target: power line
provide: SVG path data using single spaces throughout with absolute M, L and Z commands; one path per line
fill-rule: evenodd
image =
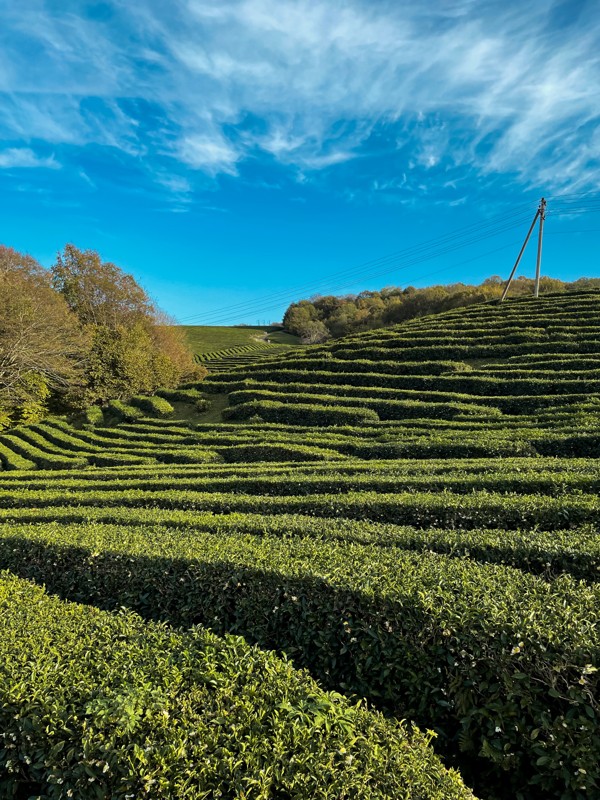
M 391 272 L 396 272 L 409 267 L 447 254 L 462 247 L 458 245 L 456 246 L 447 248 L 431 256 L 416 258 L 411 261 L 400 266 L 393 266 L 382 271 L 372 272 L 368 275 L 361 278 L 361 280 L 370 280 L 390 273 Z M 214 321 L 210 324 L 222 324 L 237 314 L 237 312 L 221 317 Z M 273 302 L 266 306 L 255 307 L 254 313 L 259 313 L 273 307 Z M 335 287 L 338 291 L 349 288 L 355 285 L 355 280 L 351 283 Z M 477 242 L 490 238 L 495 234 L 478 237 Z M 505 231 L 517 227 L 515 224 L 504 228 Z M 520 220 L 518 227 L 520 227 L 521 222 Z
M 417 263 L 439 257 L 453 251 L 479 242 L 521 225 L 528 217 L 520 209 L 509 214 L 502 214 L 486 222 L 468 226 L 460 231 L 407 249 L 396 254 L 367 262 L 362 267 L 344 271 L 338 275 L 353 279 L 351 283 L 320 283 L 288 290 L 282 293 L 273 294 L 266 298 L 260 298 L 193 317 L 202 317 L 206 324 L 217 324 L 222 320 L 245 314 L 252 315 L 269 309 L 289 298 L 293 300 L 301 294 L 318 288 L 338 291 L 354 285 L 360 280 L 365 280 L 395 271 L 407 268 Z M 385 271 L 378 270 L 382 266 L 386 266 Z M 328 281 L 335 276 L 331 275 Z
M 264 297 L 184 318 L 186 320 L 201 318 L 205 325 L 223 324 L 242 315 L 251 316 L 269 311 L 276 305 L 291 301 L 309 292 L 316 293 L 314 289 L 339 292 L 354 286 L 359 281 L 366 281 L 422 263 L 475 244 L 517 227 L 530 218 L 523 210 L 531 207 L 531 203 L 525 203 L 512 210 L 495 216 L 483 222 L 473 223 L 452 233 L 426 241 L 418 245 L 366 262 L 359 266 L 331 274 L 326 281 L 293 288 Z M 570 195 L 559 195 L 548 216 L 567 216 L 571 214 L 600 212 L 600 195 L 596 197 L 587 193 L 574 193 Z M 506 245 L 449 267 L 419 276 L 418 280 L 449 270 L 507 248 L 513 245 Z M 575 233 L 580 231 L 550 231 L 550 235 Z M 335 278 L 352 282 L 332 284 Z M 585 204 L 582 200 L 590 198 L 593 204 Z M 582 199 L 569 201 L 568 197 L 582 197 Z
M 364 270 L 379 266 L 387 262 L 396 261 L 402 257 L 407 257 L 472 235 L 487 228 L 492 228 L 522 215 L 525 209 L 530 207 L 531 203 L 525 203 L 508 212 L 495 216 L 484 222 L 473 223 L 449 234 L 431 239 L 417 245 L 366 262 L 356 267 L 343 270 L 329 275 L 326 280 L 330 282 L 336 278 L 345 279 L 354 274 L 359 279 Z M 257 299 L 215 309 L 211 312 L 186 316 L 181 321 L 215 316 L 225 312 L 245 309 L 261 302 L 264 298 Z M 276 300 L 292 295 L 296 296 L 319 289 L 324 283 L 320 281 L 294 287 L 268 296 L 272 306 Z

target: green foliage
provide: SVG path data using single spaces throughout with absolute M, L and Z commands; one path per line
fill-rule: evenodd
M 322 342 L 332 337 L 337 338 L 360 332 L 404 322 L 427 315 L 500 299 L 503 289 L 502 280 L 494 278 L 486 279 L 480 286 L 457 284 L 419 288 L 409 287 L 405 289 L 388 287 L 380 291 L 364 291 L 357 295 L 337 296 L 322 296 L 312 300 L 303 300 L 291 304 L 286 311 L 283 320 L 285 329 L 301 338 L 305 342 Z M 600 279 L 581 279 L 571 283 L 549 278 L 542 278 L 540 286 L 541 293 L 570 292 L 600 288 Z M 511 297 L 533 295 L 533 280 L 520 276 L 511 286 Z
M 281 422 L 287 424 L 298 422 L 310 425 L 342 425 L 347 424 L 354 425 L 377 421 L 379 418 L 375 411 L 358 407 L 344 408 L 337 406 L 319 406 L 315 404 L 288 404 L 280 402 L 267 400 L 257 400 L 236 405 L 223 411 L 223 419 L 230 420 L 243 420 L 256 416 L 269 422 Z
M 107 406 L 108 413 L 119 420 L 131 422 L 136 420 L 143 416 L 143 411 L 138 407 L 125 403 L 120 400 L 111 400 Z
M 182 326 L 192 350 L 196 354 L 201 356 L 230 349 L 238 350 L 245 347 L 264 346 L 273 339 L 278 343 L 278 335 L 281 331 L 280 327 L 270 326 L 252 326 L 248 325 L 230 326 L 195 326 Z M 291 336 L 288 344 L 292 344 L 295 340 Z
M 600 737 L 597 730 L 595 691 L 599 640 L 594 618 L 599 592 L 565 576 L 550 583 L 513 569 L 387 547 L 315 540 L 199 533 L 184 538 L 179 531 L 104 529 L 90 525 L 65 531 L 57 529 L 8 530 L 1 563 L 69 598 L 96 598 L 106 607 L 132 606 L 146 616 L 184 626 L 201 621 L 219 632 L 234 631 L 265 647 L 283 650 L 330 686 L 368 697 L 396 715 L 438 729 L 441 747 L 452 752 L 459 747 L 479 759 L 477 769 L 491 781 L 499 768 L 514 797 L 518 792 L 576 798 L 584 786 L 591 790 L 600 780 Z
M 600 384 L 600 292 L 565 293 L 462 308 L 311 347 L 256 356 L 274 345 L 248 342 L 205 354 L 210 379 L 155 392 L 176 409 L 170 418 L 151 417 L 124 394 L 116 410 L 134 414 L 120 421 L 107 410 L 106 424 L 91 429 L 54 418 L 1 433 L 0 564 L 68 599 L 92 603 L 115 611 L 125 606 L 181 628 L 200 622 L 220 633 L 235 632 L 265 648 L 288 653 L 330 689 L 367 698 L 386 712 L 437 730 L 437 747 L 485 800 L 585 800 L 599 792 L 596 681 L 600 493 L 598 388 Z M 214 406 L 199 425 L 193 406 L 206 392 Z M 372 781 L 349 794 L 361 798 L 367 784 L 380 797 Z M 128 374 L 135 377 L 139 359 L 134 358 Z M 220 750 L 223 770 L 230 757 Z
M 32 791 L 51 800 L 69 797 L 92 797 L 102 799 L 242 797 L 261 799 L 285 796 L 297 800 L 358 797 L 415 800 L 458 800 L 472 797 L 456 773 L 445 770 L 428 745 L 432 736 L 414 732 L 350 703 L 338 695 L 324 692 L 305 674 L 294 670 L 290 664 L 248 646 L 241 638 L 220 639 L 200 628 L 182 633 L 154 624 L 145 624 L 131 612 L 115 616 L 46 596 L 39 588 L 5 575 L 0 584 L 0 721 L 4 743 L 0 753 L 0 787 L 3 797 L 13 798 Z
M 87 407 L 84 412 L 84 416 L 85 422 L 92 426 L 99 425 L 103 424 L 104 420 L 104 415 L 103 411 L 101 407 L 96 405 Z
M 165 417 L 172 416 L 174 412 L 174 408 L 165 398 L 158 396 L 135 396 L 130 399 L 131 404 L 140 408 L 146 415 L 157 417 Z

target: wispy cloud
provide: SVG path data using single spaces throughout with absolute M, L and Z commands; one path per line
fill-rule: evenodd
M 184 0 L 168 4 L 153 0 L 130 4 L 114 0 L 94 6 L 75 0 L 59 13 L 41 0 L 25 0 L 25 8 L 4 6 L 0 56 L 0 131 L 9 141 L 22 140 L 25 154 L 33 140 L 76 148 L 94 143 L 142 160 L 164 186 L 165 169 L 184 177 L 192 169 L 208 176 L 240 174 L 244 162 L 265 155 L 300 175 L 338 167 L 358 157 L 375 156 L 397 139 L 395 171 L 418 168 L 426 172 L 461 167 L 483 175 L 510 174 L 525 185 L 540 184 L 555 188 L 594 183 L 600 175 L 600 17 L 594 3 L 583 0 L 516 5 L 495 0 L 453 0 L 424 4 L 378 0 L 224 0 L 218 3 Z M 389 179 L 380 163 L 367 179 Z M 390 132 L 382 143 L 381 130 Z
M 32 149 L 26 148 L 8 148 L 0 152 L 0 168 L 6 169 L 17 168 L 44 168 L 59 169 L 61 165 L 56 160 L 53 156 L 45 157 L 41 157 L 35 153 Z

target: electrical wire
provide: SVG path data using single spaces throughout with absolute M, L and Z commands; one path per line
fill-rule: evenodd
M 364 270 L 405 257 L 449 243 L 467 237 L 485 229 L 500 225 L 523 215 L 525 209 L 531 209 L 531 203 L 525 203 L 509 212 L 506 212 L 496 216 L 482 223 L 473 223 L 449 234 L 429 240 L 414 246 L 364 263 L 356 267 L 330 274 L 326 279 L 328 283 L 335 278 L 344 279 L 354 274 L 359 278 Z M 254 306 L 257 302 L 261 302 L 262 298 L 223 307 L 205 313 L 192 315 L 181 318 L 181 322 L 189 320 L 214 316 L 227 311 L 242 310 L 249 306 Z M 323 280 L 306 285 L 294 287 L 268 296 L 271 303 L 282 296 L 286 297 L 290 295 L 297 296 L 319 288 L 323 285 Z
M 450 247 L 430 255 L 414 259 L 399 266 L 395 265 L 389 266 L 385 269 L 374 272 L 355 278 L 349 283 L 333 286 L 332 291 L 342 292 L 343 290 L 347 290 L 356 285 L 357 280 L 366 281 L 389 274 L 391 272 L 398 272 L 420 263 L 434 259 L 463 248 L 463 244 Z M 271 299 L 266 305 L 256 306 L 246 313 L 251 314 L 262 313 L 273 308 L 275 304 Z M 206 324 L 222 324 L 234 317 L 238 316 L 239 312 L 234 312 L 217 318 L 213 318 L 212 322 Z M 497 234 L 496 233 L 481 237 L 469 243 L 471 244 L 488 239 Z M 504 230 L 511 230 L 521 225 L 521 222 L 518 226 L 512 225 Z M 291 295 L 292 302 L 298 295 Z
M 413 247 L 401 252 L 405 257 L 404 263 L 397 255 L 380 258 L 368 263 L 369 269 L 352 270 L 340 273 L 348 278 L 352 278 L 351 282 L 330 284 L 321 283 L 298 289 L 290 289 L 278 294 L 237 305 L 215 310 L 206 314 L 193 316 L 202 316 L 206 324 L 218 324 L 223 320 L 244 314 L 252 315 L 269 309 L 289 298 L 292 300 L 300 295 L 316 288 L 323 290 L 326 286 L 329 291 L 340 291 L 354 285 L 358 282 L 401 270 L 427 260 L 431 260 L 498 235 L 508 230 L 521 226 L 529 217 L 520 210 L 509 214 L 505 214 L 483 224 L 467 226 L 473 230 L 442 237 L 427 243 Z M 383 271 L 377 268 L 386 265 Z
M 485 222 L 473 223 L 447 235 L 428 240 L 418 245 L 366 262 L 359 266 L 331 274 L 325 279 L 328 283 L 321 282 L 293 288 L 264 297 L 184 318 L 188 320 L 202 318 L 202 324 L 211 325 L 223 324 L 242 315 L 251 316 L 269 311 L 275 307 L 310 292 L 314 294 L 316 289 L 339 293 L 363 281 L 368 281 L 387 274 L 407 269 L 412 266 L 441 257 L 454 251 L 468 247 L 522 225 L 529 220 L 529 213 L 525 215 L 525 208 L 531 211 L 531 203 L 525 203 L 517 208 L 491 218 Z M 588 193 L 574 193 L 570 195 L 558 195 L 546 215 L 556 217 L 600 211 L 600 195 L 595 196 Z M 512 243 L 444 268 L 417 277 L 417 281 L 455 268 L 512 246 Z M 595 232 L 591 231 L 546 231 L 551 235 L 564 233 Z M 332 284 L 335 278 L 351 282 Z M 581 197 L 581 200 L 568 200 L 569 197 Z M 591 203 L 583 203 L 589 198 Z

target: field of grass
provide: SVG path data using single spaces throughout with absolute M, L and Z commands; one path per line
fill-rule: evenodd
M 206 366 L 211 373 L 245 365 L 286 352 L 288 348 L 299 344 L 298 337 L 288 334 L 277 327 L 269 326 L 183 326 L 189 343 L 195 355 L 196 361 Z
M 78 423 L 55 418 L 0 434 L 0 630 L 0 737 L 0 796 L 59 798 L 347 798 L 585 800 L 600 794 L 600 738 L 598 694 L 600 535 L 600 291 L 473 306 L 309 348 L 283 348 L 260 360 L 220 364 L 204 381 L 161 398 L 137 398 Z

